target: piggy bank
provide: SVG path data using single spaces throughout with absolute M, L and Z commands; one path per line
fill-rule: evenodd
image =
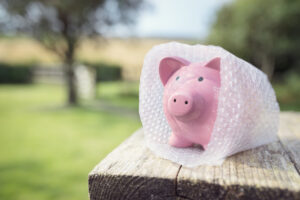
M 180 148 L 189 147 L 195 145 L 201 145 L 205 150 L 210 140 L 217 114 L 218 100 L 218 93 L 220 86 L 220 58 L 216 57 L 205 63 L 192 63 L 180 57 L 165 57 L 160 61 L 159 70 L 160 80 L 164 86 L 163 103 L 163 109 L 168 123 L 172 130 L 169 140 L 169 145 Z
M 144 134 L 145 144 L 155 155 L 186 167 L 194 167 L 205 164 L 212 165 L 220 165 L 225 158 L 236 153 L 261 146 L 278 140 L 279 107 L 277 102 L 275 93 L 266 75 L 256 67 L 219 46 L 195 44 L 191 45 L 174 42 L 169 42 L 162 44 L 156 45 L 146 54 L 141 74 L 139 92 L 139 112 Z

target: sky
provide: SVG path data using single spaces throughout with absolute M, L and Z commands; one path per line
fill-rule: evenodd
M 209 31 L 211 25 L 215 19 L 217 11 L 225 4 L 230 2 L 232 0 L 146 0 L 153 8 L 142 11 L 136 21 L 136 25 L 129 29 L 124 27 L 117 27 L 112 34 L 116 36 L 125 37 L 129 36 L 146 37 L 154 37 L 177 38 L 185 38 L 202 39 L 206 37 Z

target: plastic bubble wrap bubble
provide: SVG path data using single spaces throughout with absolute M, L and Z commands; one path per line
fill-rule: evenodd
M 215 165 L 221 164 L 225 157 L 229 156 L 238 152 L 257 147 L 277 140 L 277 134 L 279 119 L 279 108 L 274 91 L 265 74 L 250 64 L 220 47 L 214 46 L 196 45 L 192 46 L 174 42 L 154 46 L 148 53 L 145 58 L 140 81 L 139 112 L 144 132 L 147 145 L 155 154 L 161 157 L 185 166 L 192 167 L 204 164 Z M 200 62 L 204 63 L 215 57 L 221 57 L 221 86 L 219 90 L 219 96 L 217 116 L 212 133 L 210 142 L 205 151 L 195 147 L 185 148 L 178 148 L 168 145 L 168 141 L 171 131 L 164 114 L 162 101 L 164 88 L 159 77 L 159 63 L 161 59 L 168 56 L 176 56 L 181 57 L 191 62 Z

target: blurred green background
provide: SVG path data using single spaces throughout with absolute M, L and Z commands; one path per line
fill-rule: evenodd
M 219 45 L 258 67 L 268 75 L 276 92 L 281 110 L 300 111 L 300 2 L 296 0 L 261 1 L 257 0 L 227 0 L 206 2 L 193 0 L 187 4 L 181 0 L 171 1 L 101 0 L 72 1 L 20 0 L 2 0 L 0 6 L 0 199 L 10 200 L 21 199 L 88 199 L 88 186 L 87 179 L 89 171 L 119 144 L 141 126 L 138 114 L 138 83 L 144 56 L 154 45 L 174 40 L 191 44 L 201 43 Z

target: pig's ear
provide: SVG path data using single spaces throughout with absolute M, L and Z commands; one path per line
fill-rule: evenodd
M 220 71 L 220 63 L 221 59 L 220 57 L 216 57 L 214 58 L 205 64 L 205 66 L 216 70 L 219 71 Z
M 168 80 L 172 75 L 175 72 L 183 66 L 189 65 L 189 62 L 181 58 L 177 57 L 165 57 L 160 61 L 159 68 L 159 73 L 161 81 L 164 84 L 162 85 L 166 85 L 166 84 Z

